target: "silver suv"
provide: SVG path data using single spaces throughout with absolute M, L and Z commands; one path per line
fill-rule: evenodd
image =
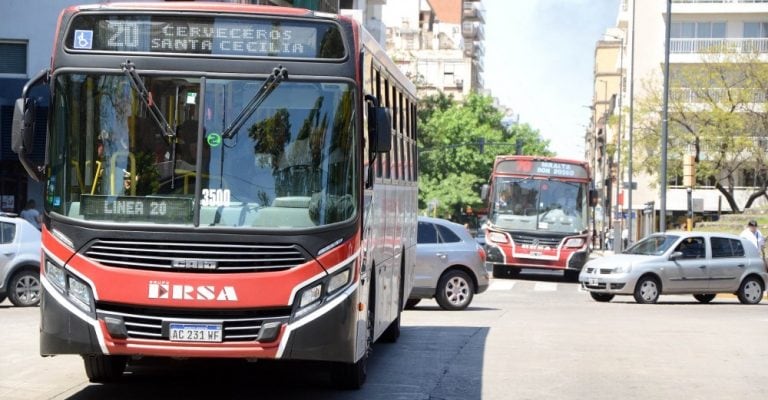
M 0 302 L 4 301 L 7 296 L 15 306 L 35 306 L 39 304 L 41 291 L 39 276 L 41 253 L 41 236 L 40 231 L 27 221 L 21 218 L 16 218 L 3 215 L 0 218 Z
M 447 310 L 461 310 L 469 306 L 475 294 L 485 291 L 489 285 L 489 274 L 484 266 L 485 258 L 485 251 L 475 240 L 466 228 L 461 225 L 446 220 L 435 218 L 419 217 L 416 256 L 416 264 L 413 290 L 405 308 L 412 308 L 423 298 L 435 298 L 440 307 Z

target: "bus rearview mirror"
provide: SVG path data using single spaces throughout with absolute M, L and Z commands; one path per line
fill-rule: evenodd
M 376 153 L 386 153 L 390 151 L 392 146 L 391 141 L 391 120 L 387 109 L 382 107 L 373 106 L 369 109 L 372 111 L 369 115 L 369 132 L 371 143 L 371 152 Z
M 481 194 L 480 192 L 481 198 L 484 202 L 485 201 L 487 200 L 489 192 L 489 186 L 488 184 L 484 184 L 481 188 Z
M 33 100 L 20 98 L 16 100 L 15 105 L 12 123 L 12 151 L 17 154 L 22 155 L 29 155 L 33 149 L 35 123 L 36 105 Z
M 596 207 L 598 203 L 598 191 L 595 189 L 590 189 L 589 192 L 589 203 L 590 207 Z

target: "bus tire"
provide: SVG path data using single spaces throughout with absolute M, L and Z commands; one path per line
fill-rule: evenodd
M 127 357 L 123 356 L 93 355 L 83 355 L 85 370 L 90 382 L 95 383 L 109 383 L 118 381 L 121 377 L 127 365 Z
M 369 301 L 366 326 L 366 348 L 363 355 L 357 362 L 351 363 L 338 362 L 331 365 L 331 380 L 334 387 L 344 390 L 355 390 L 360 389 L 365 382 L 367 377 L 367 368 L 368 358 L 372 350 L 373 341 L 375 312 L 372 306 L 374 299 L 373 292 L 369 296 Z M 376 287 L 372 278 L 370 282 L 372 290 Z

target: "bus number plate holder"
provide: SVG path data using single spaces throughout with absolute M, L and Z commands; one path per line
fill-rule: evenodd
M 186 323 L 170 323 L 168 332 L 170 341 L 197 342 L 222 342 L 223 338 L 223 330 L 221 324 L 208 324 Z

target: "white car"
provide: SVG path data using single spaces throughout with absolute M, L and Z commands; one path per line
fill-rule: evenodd
M 0 219 L 0 302 L 4 301 L 6 297 L 16 306 L 35 306 L 39 304 L 41 291 L 41 286 L 39 277 L 41 253 L 41 235 L 39 230 L 27 221 L 23 219 L 2 215 Z
M 655 303 L 661 294 L 692 294 L 700 303 L 707 303 L 713 300 L 718 293 L 735 293 L 742 304 L 756 304 L 761 301 L 768 277 L 765 263 L 757 248 L 747 240 L 735 235 L 723 233 L 689 232 L 668 232 L 648 236 L 622 253 L 591 260 L 584 267 L 579 276 L 579 281 L 584 289 L 588 291 L 595 301 L 608 302 L 616 295 L 632 295 L 638 303 Z

